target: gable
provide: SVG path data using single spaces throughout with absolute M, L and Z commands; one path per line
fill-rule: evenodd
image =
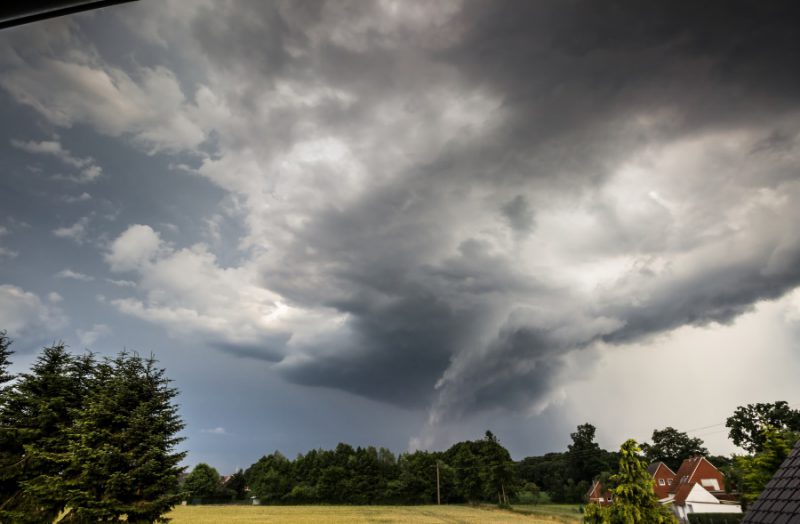
M 725 490 L 724 476 L 719 470 L 704 457 L 696 456 L 684 460 L 677 472 L 672 487 L 669 491 L 671 493 L 676 493 L 681 485 L 690 485 L 696 483 L 703 485 L 709 490 L 720 491 Z

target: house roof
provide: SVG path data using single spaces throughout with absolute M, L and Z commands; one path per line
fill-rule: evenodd
M 720 502 L 715 496 L 704 487 L 697 483 L 681 485 L 677 491 L 674 498 L 674 503 L 679 505 L 684 504 L 687 500 L 691 502 L 718 503 Z
M 753 524 L 757 523 L 770 524 L 800 524 L 800 440 L 795 445 L 792 452 L 781 465 L 753 505 L 747 511 L 741 524 Z
M 691 485 L 694 481 L 693 477 L 699 465 L 704 461 L 715 470 L 719 470 L 703 456 L 694 456 L 684 460 L 675 475 L 675 479 L 669 493 L 676 493 L 679 486 L 687 483 Z M 686 478 L 685 482 L 682 480 Z
M 659 467 L 663 466 L 668 472 L 674 476 L 676 474 L 663 462 L 662 461 L 652 463 L 647 467 L 647 471 L 651 476 L 655 476 L 659 468 Z
M 694 486 L 691 484 L 682 484 L 677 490 L 674 496 L 674 504 L 683 504 Z

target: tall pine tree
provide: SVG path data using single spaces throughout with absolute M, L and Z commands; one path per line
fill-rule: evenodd
M 665 507 L 661 505 L 655 495 L 653 479 L 647 472 L 645 463 L 640 456 L 641 451 L 635 440 L 629 438 L 620 448 L 619 474 L 613 476 L 611 480 L 616 486 L 613 490 L 613 503 L 607 510 L 607 519 L 603 521 L 612 524 L 634 524 L 643 523 L 662 524 L 675 523 L 676 519 Z
M 97 366 L 95 385 L 89 392 L 85 408 L 76 419 L 70 444 L 72 467 L 66 481 L 70 510 L 63 522 L 78 522 L 117 519 L 125 515 L 128 523 L 148 523 L 165 521 L 162 516 L 179 501 L 178 478 L 182 468 L 178 465 L 186 453 L 174 450 L 182 440 L 177 434 L 184 426 L 178 413 L 178 406 L 173 402 L 178 393 L 152 356 L 145 360 L 137 354 L 123 353 Z
M 8 504 L 11 498 L 18 490 L 18 484 L 13 471 L 16 467 L 15 464 L 21 460 L 21 448 L 18 448 L 14 427 L 15 422 L 12 417 L 12 412 L 9 406 L 10 387 L 8 383 L 14 378 L 7 370 L 11 363 L 10 358 L 14 351 L 10 350 L 11 340 L 7 337 L 7 333 L 3 329 L 0 333 L 0 517 L 2 517 L 3 507 Z
M 68 464 L 68 432 L 72 426 L 75 414 L 81 410 L 89 377 L 87 371 L 91 369 L 91 356 L 79 360 L 69 354 L 63 344 L 56 344 L 43 350 L 29 373 L 22 374 L 12 389 L 6 392 L 2 420 L 4 444 L 2 471 L 3 494 L 0 503 L 0 519 L 23 523 L 52 521 L 66 506 L 66 493 L 53 490 L 43 492 L 40 488 L 55 479 L 61 479 Z

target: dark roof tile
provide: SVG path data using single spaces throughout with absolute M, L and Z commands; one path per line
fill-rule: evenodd
M 800 524 L 800 441 L 798 441 L 789 457 L 785 460 L 756 501 L 750 507 L 740 524 Z

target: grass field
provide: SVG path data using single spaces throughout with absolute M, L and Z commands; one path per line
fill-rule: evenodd
M 514 512 L 490 508 L 477 508 L 465 506 L 240 506 L 177 506 L 168 516 L 174 524 L 261 523 L 328 523 L 332 524 L 359 523 L 405 523 L 436 524 L 445 523 L 452 524 L 503 523 L 551 524 L 561 522 L 579 522 L 576 515 L 575 520 L 564 520 L 565 510 L 559 517 L 559 506 L 549 506 L 553 512 L 550 517 L 545 506 L 537 507 L 540 512 L 536 514 Z
M 545 516 L 551 517 L 555 522 L 572 523 L 581 522 L 582 516 L 579 510 L 580 506 L 576 504 L 541 504 L 539 505 L 524 505 L 514 506 L 515 511 L 523 514 L 540 517 Z

